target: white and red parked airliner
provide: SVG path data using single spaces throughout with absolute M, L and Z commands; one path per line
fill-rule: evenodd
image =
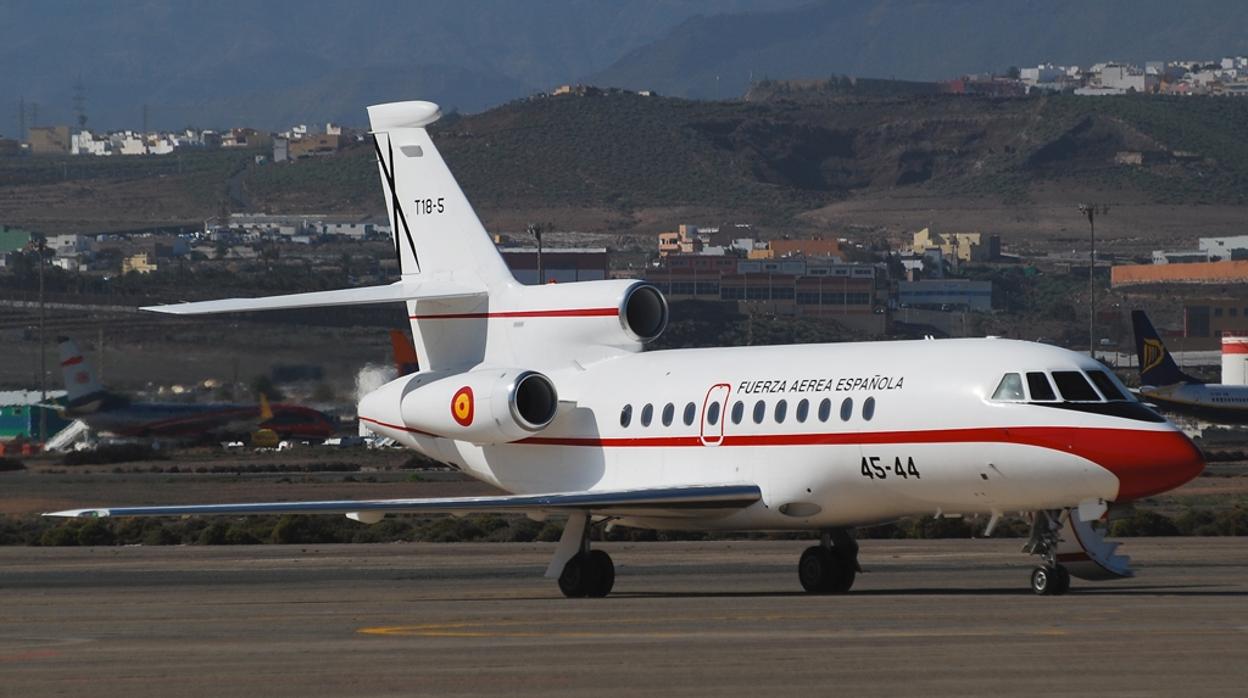
M 533 516 L 568 515 L 568 522 L 547 572 L 567 596 L 605 596 L 614 585 L 614 566 L 605 551 L 590 547 L 590 527 L 611 521 L 634 527 L 744 531 L 812 530 L 823 533 L 821 543 L 804 551 L 798 566 L 800 583 L 809 592 L 847 592 L 859 569 L 852 529 L 912 515 L 989 515 L 991 528 L 1004 512 L 1030 512 L 1034 526 L 1026 550 L 1043 557 L 1030 580 L 1037 594 L 1063 593 L 1072 575 L 1092 579 L 1129 576 L 1132 570 L 1095 526 L 1110 504 L 1127 502 L 1178 487 L 1203 471 L 1203 456 L 1186 436 L 1139 402 L 1097 361 L 1053 346 L 992 338 L 657 351 L 641 351 L 668 323 L 668 306 L 657 288 L 637 280 L 608 280 L 527 287 L 515 282 L 425 130 L 440 114 L 436 104 L 416 101 L 378 105 L 368 109 L 402 277 L 392 285 L 253 299 L 230 299 L 149 308 L 158 312 L 188 314 L 396 302 L 406 302 L 421 368 L 363 397 L 358 416 L 370 429 L 514 494 L 492 497 L 95 508 L 56 512 L 57 516 L 132 516 L 201 514 L 340 513 L 369 524 L 391 513 L 519 512 Z

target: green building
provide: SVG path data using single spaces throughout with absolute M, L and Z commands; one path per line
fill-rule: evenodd
M 0 441 L 23 440 L 38 440 L 40 427 L 40 413 L 46 413 L 46 430 L 49 438 L 71 423 L 59 415 L 55 409 L 39 406 L 41 394 L 37 391 L 2 391 L 0 395 Z M 48 402 L 53 403 L 61 399 L 64 391 L 49 391 Z
M 23 229 L 0 225 L 0 255 L 21 250 L 25 248 L 31 239 L 33 234 L 29 231 Z

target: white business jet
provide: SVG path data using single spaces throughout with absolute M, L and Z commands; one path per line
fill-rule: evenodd
M 388 514 L 496 512 L 569 517 L 547 572 L 568 597 L 606 596 L 616 578 L 610 556 L 589 544 L 591 527 L 608 524 L 658 529 L 733 531 L 818 531 L 822 541 L 803 552 L 798 567 L 800 585 L 812 593 L 848 592 L 860 570 L 853 529 L 915 515 L 986 515 L 990 530 L 1005 512 L 1029 512 L 1034 525 L 1026 549 L 1043 559 L 1030 576 L 1034 592 L 1065 593 L 1072 575 L 1093 580 L 1131 576 L 1130 566 L 1094 525 L 1113 503 L 1127 502 L 1178 487 L 1203 471 L 1203 456 L 1186 436 L 1138 401 L 1095 360 L 1049 345 L 992 338 L 678 350 L 642 352 L 666 326 L 669 306 L 657 288 L 638 280 L 610 280 L 531 286 L 516 283 L 425 130 L 441 114 L 432 102 L 378 104 L 368 110 L 402 278 L 392 285 L 251 299 L 233 299 L 147 308 L 176 315 L 406 302 L 420 368 L 363 397 L 358 416 L 371 430 L 509 492 L 507 496 L 92 508 L 55 512 L 57 516 L 139 516 L 337 513 L 371 524 Z

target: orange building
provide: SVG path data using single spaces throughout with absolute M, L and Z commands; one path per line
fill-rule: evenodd
M 838 240 L 816 239 L 804 239 L 800 240 L 784 239 L 777 239 L 769 242 L 772 259 L 794 256 L 815 257 L 832 257 L 845 261 L 845 255 Z
M 1248 260 L 1225 260 L 1227 261 L 1187 263 L 1131 265 L 1119 265 L 1111 268 L 1111 286 L 1115 287 L 1156 283 L 1223 283 L 1248 281 Z

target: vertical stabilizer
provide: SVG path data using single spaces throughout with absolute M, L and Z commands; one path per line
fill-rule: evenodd
M 493 290 L 515 283 L 513 278 L 484 228 L 430 138 L 425 127 L 440 118 L 438 106 L 430 102 L 412 101 L 369 106 L 368 110 L 381 179 L 391 225 L 395 251 L 403 276 L 415 275 L 453 279 L 458 283 Z
M 67 338 L 58 338 L 60 364 L 68 402 L 71 408 L 102 397 L 104 392 L 89 364 L 76 342 Z
M 1136 310 L 1131 313 L 1135 339 L 1141 384 L 1156 387 L 1185 383 L 1202 383 L 1204 382 L 1183 372 L 1177 365 L 1144 311 Z

